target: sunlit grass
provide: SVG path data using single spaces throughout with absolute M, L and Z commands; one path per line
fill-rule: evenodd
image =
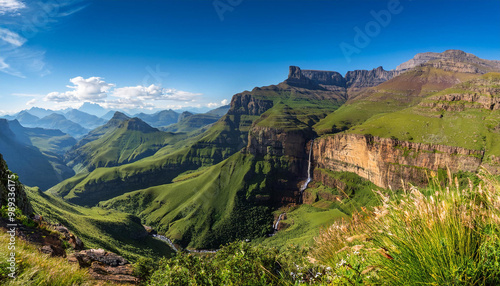
M 80 269 L 78 264 L 70 264 L 65 258 L 59 257 L 51 257 L 47 254 L 40 253 L 35 246 L 26 243 L 18 238 L 16 242 L 16 249 L 15 249 L 17 265 L 19 269 L 17 278 L 13 279 L 5 275 L 11 272 L 5 268 L 9 266 L 6 262 L 10 253 L 8 246 L 10 236 L 4 232 L 0 232 L 0 258 L 1 263 L 0 266 L 0 284 L 3 285 L 85 285 L 100 285 L 92 280 L 86 269 Z
M 451 180 L 443 187 L 443 183 L 437 181 L 435 174 L 431 174 L 431 186 L 425 189 L 411 188 L 400 195 L 379 193 L 382 205 L 373 210 L 355 215 L 350 222 L 337 222 L 316 239 L 317 247 L 314 255 L 320 262 L 335 268 L 337 282 L 341 284 L 425 285 L 498 285 L 500 281 L 499 255 L 500 251 L 500 186 L 498 180 L 490 175 L 484 173 L 480 175 L 481 182 L 477 185 L 460 186 L 457 179 Z

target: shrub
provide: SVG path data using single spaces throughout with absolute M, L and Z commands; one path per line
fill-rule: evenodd
M 165 259 L 161 260 L 159 269 L 153 273 L 148 285 L 291 285 L 308 282 L 313 283 L 325 281 L 327 269 L 323 267 L 315 266 L 308 261 L 307 257 L 308 249 L 294 247 L 281 251 L 274 248 L 256 247 L 244 242 L 235 242 L 221 248 L 216 254 L 192 254 L 180 253 L 174 258 L 169 260 Z

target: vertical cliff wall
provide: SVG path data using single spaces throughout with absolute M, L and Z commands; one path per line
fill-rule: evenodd
M 470 150 L 458 147 L 407 142 L 394 139 L 373 137 L 369 135 L 349 134 L 338 134 L 316 139 L 313 148 L 313 161 L 315 166 L 335 171 L 346 171 L 355 173 L 371 181 L 378 186 L 385 188 L 392 187 L 393 189 L 402 187 L 402 182 L 422 185 L 427 182 L 426 170 L 436 170 L 449 168 L 451 172 L 465 171 L 474 172 L 480 167 L 484 153 L 482 151 Z M 314 180 L 322 180 L 317 175 Z

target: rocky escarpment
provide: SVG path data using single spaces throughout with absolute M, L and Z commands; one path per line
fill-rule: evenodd
M 413 59 L 399 65 L 395 70 L 402 72 L 427 63 L 432 64 L 434 67 L 450 71 L 470 73 L 478 73 L 482 74 L 493 71 L 500 71 L 500 61 L 496 60 L 487 60 L 481 59 L 472 54 L 466 53 L 460 50 L 447 50 L 446 52 L 440 53 L 429 52 L 416 54 Z
M 389 71 L 384 70 L 382 66 L 379 66 L 378 68 L 371 70 L 362 70 L 348 71 L 345 76 L 346 80 L 346 84 L 349 93 L 357 92 L 364 88 L 371 87 L 378 85 L 393 78 L 401 73 L 400 71 L 391 70 Z
M 455 87 L 460 92 L 454 92 L 442 94 L 438 94 L 427 99 L 420 103 L 419 106 L 429 108 L 433 111 L 462 111 L 468 109 L 479 109 L 496 110 L 500 109 L 500 87 L 498 86 L 499 80 L 493 80 L 488 78 L 488 74 L 481 78 L 475 79 Z
M 332 71 L 306 70 L 302 70 L 296 66 L 290 66 L 288 78 L 285 82 L 290 85 L 303 88 L 316 89 L 320 88 L 331 91 L 343 94 L 343 98 L 347 98 L 351 94 L 359 91 L 364 88 L 372 87 L 391 79 L 402 72 L 393 70 L 389 71 L 384 70 L 381 66 L 372 70 L 360 70 L 348 71 L 344 77 L 340 73 Z
M 269 100 L 261 99 L 255 96 L 248 92 L 244 92 L 246 93 L 242 93 L 234 95 L 231 101 L 231 106 L 228 112 L 229 115 L 260 115 L 266 111 L 273 106 L 273 101 Z
M 298 67 L 294 66 L 290 66 L 288 79 L 285 82 L 291 85 L 306 88 L 314 89 L 320 87 L 327 90 L 345 93 L 346 91 L 346 81 L 340 73 L 333 71 L 302 70 Z
M 480 109 L 496 110 L 500 109 L 500 97 L 494 97 L 477 94 L 455 94 L 451 94 L 441 95 L 433 97 L 432 100 L 426 101 L 419 104 L 420 106 L 429 108 L 433 111 L 462 111 L 473 108 Z
M 313 161 L 315 166 L 335 171 L 346 171 L 355 173 L 381 187 L 386 188 L 401 188 L 403 183 L 411 183 L 421 185 L 427 184 L 427 170 L 436 170 L 449 168 L 451 172 L 465 171 L 474 172 L 481 166 L 484 151 L 470 150 L 458 147 L 417 143 L 402 141 L 395 139 L 374 137 L 370 135 L 348 134 L 336 134 L 336 135 L 318 138 L 313 145 Z
M 278 157 L 287 156 L 289 162 L 290 162 L 288 171 L 297 176 L 303 176 L 304 174 L 303 170 L 306 168 L 307 155 L 305 149 L 308 139 L 314 136 L 312 130 L 299 130 L 287 131 L 276 129 L 277 128 L 255 126 L 250 131 L 248 135 L 248 142 L 247 151 L 251 154 L 257 156 L 262 156 L 269 155 Z

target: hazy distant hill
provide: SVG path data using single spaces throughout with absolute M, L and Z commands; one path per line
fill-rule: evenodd
M 8 121 L 4 119 L 0 119 L 0 153 L 4 154 L 4 158 L 9 161 L 9 166 L 11 170 L 26 178 L 25 183 L 30 186 L 39 186 L 44 190 L 69 177 L 74 176 L 74 172 L 63 163 L 61 154 L 75 143 L 75 139 L 64 133 L 58 130 L 47 130 L 39 128 L 24 128 L 16 121 Z
M 178 121 L 179 113 L 176 112 L 172 110 L 162 110 L 164 111 L 160 111 L 153 114 L 148 114 L 142 113 L 136 114 L 132 117 L 135 117 L 139 118 L 153 127 L 157 127 L 166 126 L 177 122 Z
M 31 125 L 31 127 L 40 127 L 50 129 L 58 129 L 76 138 L 81 137 L 88 133 L 88 129 L 87 129 L 76 123 L 72 121 L 67 119 L 64 115 L 55 113 L 47 116 L 40 119 L 34 124 Z
M 106 123 L 107 122 L 105 119 L 74 109 L 72 109 L 64 114 L 67 119 L 79 124 L 83 127 L 87 129 L 93 129 L 97 127 Z

